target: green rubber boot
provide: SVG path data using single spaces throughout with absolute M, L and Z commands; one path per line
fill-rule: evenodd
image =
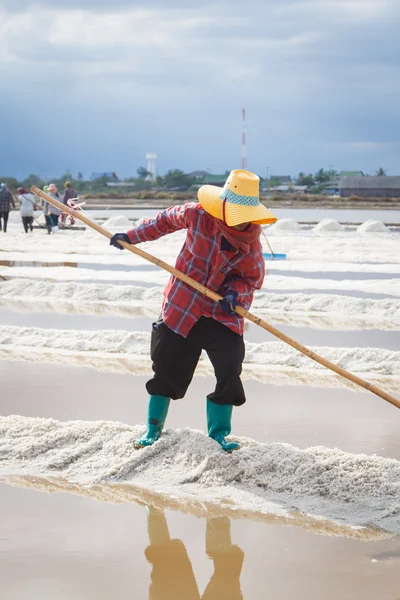
M 231 425 L 232 405 L 219 405 L 214 403 L 207 399 L 207 415 L 208 435 L 220 444 L 223 450 L 230 453 L 240 448 L 240 444 L 233 442 L 227 442 L 224 437 L 231 433 Z
M 159 439 L 164 426 L 168 411 L 170 402 L 170 398 L 153 394 L 150 398 L 148 407 L 147 432 L 145 436 L 135 441 L 134 446 L 137 449 L 152 445 Z

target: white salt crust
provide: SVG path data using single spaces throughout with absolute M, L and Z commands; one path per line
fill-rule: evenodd
M 230 437 L 241 442 L 241 449 L 231 455 L 224 453 L 218 444 L 200 432 L 187 429 L 174 431 L 168 429 L 155 445 L 138 451 L 133 448 L 133 440 L 144 433 L 144 426 L 133 426 L 107 421 L 88 422 L 80 421 L 61 422 L 51 419 L 14 416 L 0 417 L 0 478 L 15 477 L 54 477 L 87 486 L 109 483 L 130 485 L 141 490 L 175 498 L 179 503 L 202 502 L 235 510 L 290 518 L 292 513 L 301 513 L 317 520 L 325 519 L 353 527 L 379 528 L 391 534 L 400 534 L 400 461 L 362 454 L 356 455 L 322 447 L 313 447 L 302 450 L 285 443 L 260 444 L 248 439 Z

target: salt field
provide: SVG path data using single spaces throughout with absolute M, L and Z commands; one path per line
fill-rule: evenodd
M 152 372 L 149 351 L 151 323 L 158 317 L 168 274 L 133 255 L 111 247 L 96 231 L 67 229 L 53 236 L 38 228 L 26 236 L 17 215 L 12 213 L 7 234 L 0 234 L 0 367 L 0 571 L 7 599 L 19 599 L 30 588 L 33 598 L 79 598 L 72 582 L 78 577 L 84 582 L 82 598 L 109 598 L 111 594 L 128 595 L 127 578 L 137 580 L 136 599 L 148 597 L 151 576 L 148 555 L 161 552 L 172 578 L 179 568 L 188 574 L 176 598 L 222 599 L 213 583 L 229 568 L 232 598 L 351 598 L 357 600 L 394 600 L 399 597 L 398 571 L 400 556 L 400 409 L 335 374 L 253 324 L 245 325 L 246 353 L 242 374 L 248 403 L 234 410 L 231 440 L 239 441 L 242 449 L 228 456 L 205 434 L 205 396 L 213 389 L 213 370 L 204 354 L 186 398 L 172 404 L 164 435 L 154 446 L 136 452 L 132 441 L 144 431 L 147 406 L 144 384 Z M 311 216 L 287 209 L 275 225 L 263 228 L 274 251 L 288 255 L 285 261 L 266 261 L 267 273 L 262 289 L 256 294 L 250 311 L 324 357 L 400 399 L 400 250 L 399 213 L 325 211 L 311 227 L 301 223 Z M 87 212 L 109 231 L 127 231 L 151 211 Z M 181 231 L 140 247 L 173 265 L 185 238 Z M 185 550 L 186 562 L 172 561 L 177 543 Z M 81 557 L 89 564 L 93 574 L 79 572 Z M 14 576 L 21 559 L 26 566 L 22 580 Z M 265 563 L 271 566 L 268 582 L 262 582 Z M 103 570 L 115 567 L 112 585 Z M 43 593 L 42 578 L 50 579 Z M 316 588 L 309 594 L 310 577 Z

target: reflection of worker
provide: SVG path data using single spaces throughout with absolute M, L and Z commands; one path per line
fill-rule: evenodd
M 214 573 L 202 597 L 200 596 L 192 566 L 185 547 L 182 541 L 178 539 L 171 540 L 165 515 L 163 510 L 148 506 L 148 534 L 150 543 L 145 552 L 146 557 L 152 566 L 151 581 L 149 592 L 149 600 L 221 600 L 226 598 L 230 600 L 243 600 L 240 588 L 240 577 L 244 554 L 239 547 L 231 544 L 230 531 L 230 521 L 227 517 L 208 519 L 206 529 L 206 553 L 214 561 Z
M 242 600 L 242 595 L 240 585 L 240 576 L 244 558 L 244 553 L 239 547 L 231 544 L 230 525 L 230 521 L 228 517 L 222 517 L 207 520 L 206 533 L 206 549 L 207 555 L 214 561 L 214 573 L 202 597 L 202 600 L 221 600 L 224 598 L 231 600 Z
M 178 539 L 171 540 L 165 515 L 163 510 L 148 506 L 148 532 L 150 545 L 145 550 L 146 557 L 152 566 L 151 581 L 149 592 L 149 600 L 201 600 L 190 560 L 183 542 Z

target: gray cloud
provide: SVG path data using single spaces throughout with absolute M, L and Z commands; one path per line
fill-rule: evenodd
M 56 173 L 67 167 L 86 172 L 112 168 L 129 175 L 134 172 L 148 150 L 158 151 L 161 170 L 177 166 L 188 169 L 209 167 L 216 171 L 238 166 L 240 154 L 241 107 L 248 107 L 249 168 L 262 172 L 267 164 L 276 171 L 312 170 L 332 163 L 338 168 L 360 168 L 371 171 L 385 160 L 390 173 L 397 168 L 400 94 L 398 35 L 396 25 L 400 17 L 400 5 L 392 0 L 286 0 L 235 2 L 170 2 L 167 10 L 161 2 L 81 2 L 42 2 L 38 3 L 18 1 L 18 12 L 12 10 L 12 3 L 0 2 L 0 10 L 9 3 L 9 9 L 0 20 L 0 74 L 7 83 L 2 98 L 1 127 L 13 140 L 2 163 L 11 171 L 33 171 L 43 167 Z M 27 148 L 26 138 L 34 140 Z

